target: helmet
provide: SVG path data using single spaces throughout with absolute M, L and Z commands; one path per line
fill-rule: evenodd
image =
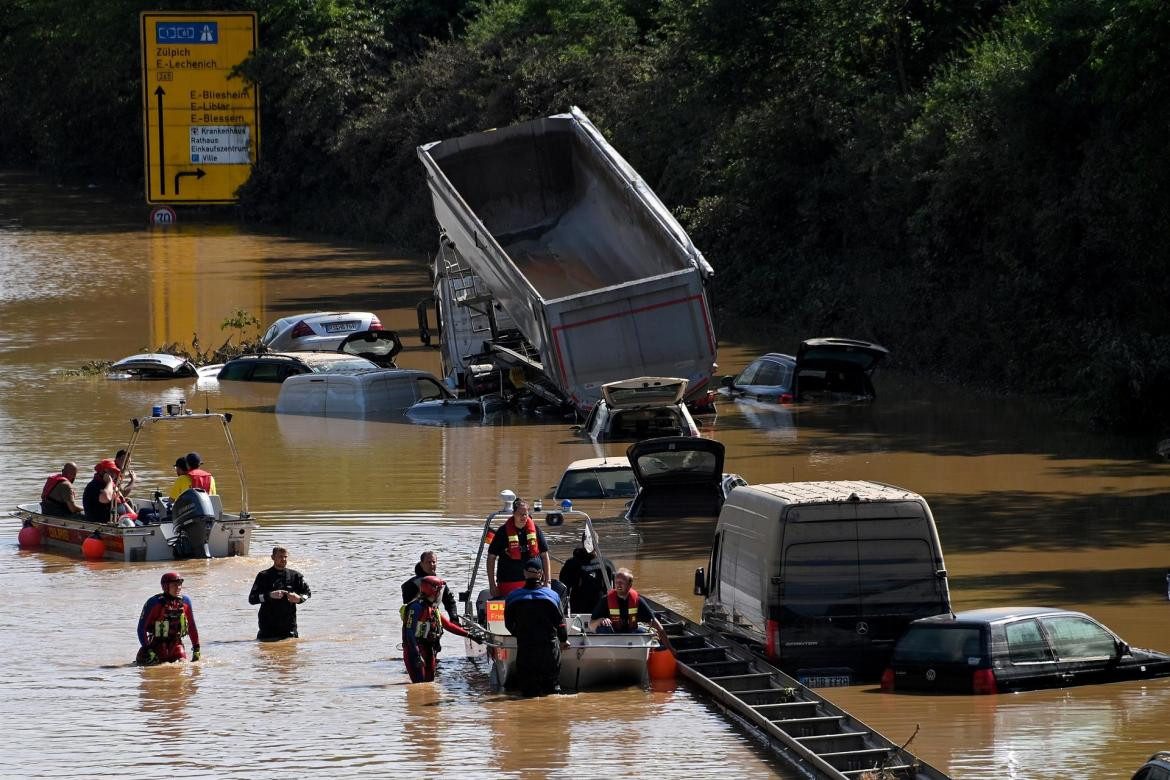
M 121 472 L 113 459 L 104 459 L 95 464 L 95 474 L 100 474 L 107 471 L 112 472 L 115 477 L 119 477 Z
M 432 575 L 423 578 L 420 584 L 420 591 L 424 598 L 432 602 L 437 602 L 441 597 L 442 592 L 445 586 L 445 581 L 438 577 Z
M 178 572 L 170 571 L 161 576 L 161 585 L 165 588 L 168 583 L 176 582 L 181 583 L 184 581 L 182 576 Z

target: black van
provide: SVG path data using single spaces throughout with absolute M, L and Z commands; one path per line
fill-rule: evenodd
M 696 594 L 706 596 L 702 621 L 718 630 L 760 646 L 777 665 L 811 685 L 844 684 L 881 677 L 896 641 L 914 619 L 950 611 L 949 588 L 935 524 L 926 500 L 911 491 L 875 482 L 829 481 L 741 486 L 729 494 L 720 513 L 707 571 L 696 571 Z

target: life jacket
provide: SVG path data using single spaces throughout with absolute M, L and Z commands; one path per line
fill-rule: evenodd
M 163 602 L 163 617 L 153 622 L 153 635 L 156 640 L 176 640 L 180 639 L 188 634 L 188 624 L 183 599 L 165 598 Z
M 505 525 L 505 530 L 507 537 L 507 555 L 514 560 L 521 560 L 521 558 L 538 558 L 540 554 L 535 524 L 531 516 L 526 516 L 524 531 L 527 540 L 528 554 L 523 557 L 517 528 L 513 517 L 509 517 Z
M 201 489 L 209 493 L 211 492 L 211 481 L 212 475 L 208 472 L 199 468 L 188 470 L 187 475 L 191 481 L 191 487 Z
M 50 496 L 55 487 L 62 482 L 70 482 L 63 474 L 59 473 L 48 477 L 42 491 L 41 500 L 41 504 L 42 512 L 60 516 L 68 516 L 72 514 L 70 507 L 66 504 Z
M 616 590 L 610 590 L 607 595 L 607 604 L 610 618 L 614 632 L 632 632 L 637 629 L 638 593 L 631 588 L 628 592 L 628 606 L 625 617 L 622 616 L 622 608 L 620 607 Z
M 427 602 L 420 596 L 400 607 L 400 617 L 402 621 L 404 631 L 412 631 L 416 641 L 422 644 L 431 645 L 438 645 L 443 632 L 443 628 L 441 616 L 436 606 Z M 419 612 L 417 621 L 412 624 L 413 616 L 413 606 L 416 602 L 420 602 L 424 608 Z
M 44 500 L 49 499 L 50 494 L 55 487 L 60 483 L 70 481 L 62 474 L 58 473 L 48 477 L 42 491 L 41 499 Z

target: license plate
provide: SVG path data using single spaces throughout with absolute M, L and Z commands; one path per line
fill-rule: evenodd
M 326 333 L 352 332 L 357 330 L 359 325 L 358 321 L 347 321 L 343 322 L 324 323 L 324 329 Z
M 798 679 L 802 684 L 809 688 L 838 687 L 851 686 L 853 683 L 851 675 L 813 675 L 811 676 L 803 676 Z

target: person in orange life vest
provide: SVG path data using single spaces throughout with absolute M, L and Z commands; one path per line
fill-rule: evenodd
M 42 491 L 40 506 L 43 514 L 55 516 L 69 516 L 82 513 L 83 509 L 77 504 L 73 484 L 77 474 L 77 465 L 72 462 L 66 462 L 62 468 L 61 472 L 48 477 Z
M 187 659 L 181 638 L 189 635 L 192 646 L 192 661 L 200 661 L 201 654 L 199 637 L 190 600 L 186 595 L 180 595 L 183 579 L 177 572 L 166 572 L 160 580 L 164 591 L 151 597 L 143 607 L 136 632 L 141 646 L 135 661 L 142 665 L 152 665 L 164 662 L 172 662 Z
M 176 500 L 183 492 L 190 488 L 197 488 L 202 489 L 212 496 L 217 494 L 215 479 L 210 473 L 200 468 L 203 462 L 201 457 L 198 453 L 192 452 L 176 461 L 175 467 L 177 474 L 176 480 L 172 485 L 169 496 L 172 501 Z M 183 461 L 183 468 L 180 467 L 179 461 Z
M 490 597 L 496 600 L 525 585 L 524 562 L 531 558 L 540 558 L 542 565 L 540 584 L 547 587 L 550 583 L 550 563 L 547 542 L 529 514 L 528 503 L 521 498 L 516 498 L 512 505 L 513 512 L 507 521 L 494 531 L 489 543 L 487 561 L 487 575 Z
M 113 521 L 111 509 L 112 504 L 116 510 L 117 502 L 117 495 L 116 485 L 120 472 L 112 459 L 105 459 L 96 463 L 94 477 L 83 490 L 82 503 L 85 519 L 90 522 L 101 523 L 108 523 Z
M 402 620 L 402 642 L 405 666 L 412 683 L 434 681 L 438 655 L 441 649 L 440 638 L 445 628 L 455 634 L 478 642 L 482 641 L 448 619 L 438 607 L 445 589 L 445 582 L 436 576 L 425 576 L 420 582 L 418 595 L 410 602 L 399 609 Z
M 646 603 L 633 588 L 634 576 L 628 568 L 619 568 L 614 576 L 614 587 L 598 603 L 592 613 L 588 628 L 589 632 L 602 633 L 645 633 L 645 629 L 638 625 L 640 622 L 651 625 L 657 633 L 660 644 L 664 647 L 670 647 L 669 640 L 660 622 L 656 619 Z

